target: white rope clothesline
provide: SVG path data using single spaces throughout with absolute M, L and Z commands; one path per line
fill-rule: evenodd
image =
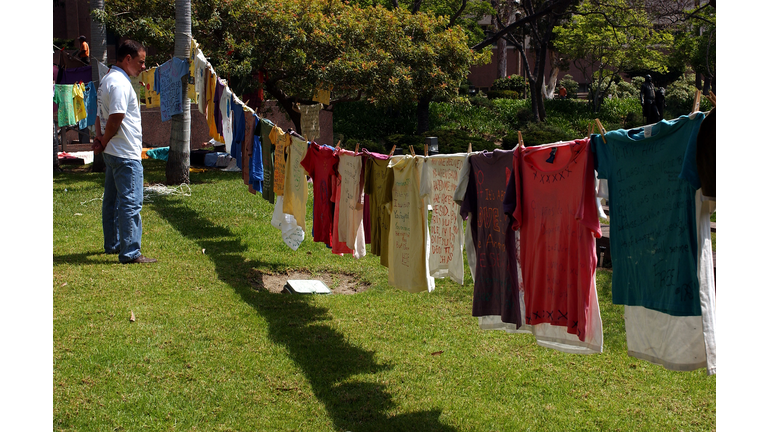
M 144 187 L 144 202 L 152 202 L 152 196 L 184 196 L 186 197 L 191 196 L 191 187 L 187 184 L 182 184 L 178 186 L 168 186 L 161 184 L 155 184 Z M 80 205 L 85 205 L 98 200 L 103 201 L 103 192 L 100 197 L 81 202 Z

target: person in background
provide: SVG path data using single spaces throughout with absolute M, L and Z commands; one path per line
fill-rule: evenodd
M 566 99 L 567 93 L 567 91 L 564 86 L 561 86 L 559 92 L 560 99 Z
M 154 263 L 156 259 L 148 258 L 141 254 L 142 221 L 140 213 L 143 203 L 142 129 L 138 98 L 131 84 L 130 77 L 137 77 L 145 68 L 146 49 L 139 42 L 128 40 L 120 45 L 116 53 L 116 63 L 102 80 L 98 90 L 97 105 L 96 136 L 92 147 L 95 155 L 103 152 L 103 158 L 106 170 L 102 209 L 102 220 L 104 239 L 104 249 L 107 254 L 118 254 L 119 263 Z
M 90 62 L 89 58 L 90 54 L 89 46 L 84 35 L 80 35 L 78 39 L 79 43 L 79 47 L 78 58 L 80 60 L 85 64 L 89 64 Z

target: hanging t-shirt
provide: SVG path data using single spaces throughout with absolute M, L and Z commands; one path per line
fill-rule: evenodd
M 206 78 L 206 70 L 208 66 L 207 60 L 203 53 L 198 48 L 195 53 L 195 56 L 193 64 L 194 70 L 194 79 L 195 91 L 197 94 L 198 109 L 200 113 L 205 114 L 207 103 L 207 86 L 208 82 Z
M 243 142 L 245 138 L 245 132 L 246 128 L 245 119 L 245 112 L 242 104 L 237 97 L 233 93 L 232 100 L 232 149 L 231 154 L 236 160 L 237 167 L 243 169 Z
M 712 260 L 710 218 L 713 202 L 702 198 L 701 189 L 696 194 L 698 245 L 698 274 L 702 316 L 673 316 L 639 306 L 625 306 L 624 311 L 628 355 L 654 363 L 674 371 L 689 371 L 705 367 L 709 375 L 716 374 L 716 339 L 715 335 L 716 315 L 715 282 Z
M 581 342 L 590 342 L 587 336 L 592 334 L 590 315 L 591 298 L 597 264 L 595 240 L 601 234 L 595 199 L 595 181 L 592 155 L 588 138 L 565 143 L 518 149 L 516 198 L 517 206 L 513 214 L 512 229 L 520 229 L 522 279 L 525 283 L 525 323 L 531 325 L 545 323 L 566 328 L 568 333 L 576 335 Z M 601 346 L 597 345 L 595 349 L 601 352 Z
M 334 202 L 334 212 L 332 224 L 331 241 L 331 253 L 342 256 L 346 253 L 354 253 L 354 251 L 348 247 L 346 243 L 339 240 L 339 213 L 341 193 L 341 178 L 337 173 L 333 173 L 331 180 L 332 187 L 331 192 L 332 201 Z
M 426 224 L 426 214 L 427 210 L 423 198 L 420 194 L 419 175 L 417 158 L 410 156 L 406 156 L 396 162 L 391 160 L 392 175 L 388 177 L 385 200 L 390 211 L 391 219 L 389 238 L 389 255 L 388 278 L 389 284 L 397 288 L 410 292 L 432 291 L 435 287 L 434 278 L 429 275 L 427 263 L 427 240 L 428 230 Z
M 280 229 L 283 242 L 295 252 L 303 241 L 305 236 L 304 230 L 299 226 L 294 216 L 283 213 L 283 196 L 277 196 L 275 200 L 275 205 L 271 222 L 274 227 Z
M 189 74 L 189 68 L 187 60 L 174 57 L 157 68 L 155 72 L 155 79 L 156 91 L 161 97 L 160 105 L 161 115 L 161 121 L 167 121 L 174 115 L 179 114 L 183 112 L 183 105 L 186 88 L 186 81 L 181 79 Z
M 217 76 L 215 80 L 213 99 L 214 107 L 214 121 L 216 128 L 217 133 L 221 138 L 220 142 L 224 142 L 223 132 L 223 128 L 221 110 L 221 103 L 222 95 L 226 86 L 225 82 L 221 78 Z
M 341 180 L 340 198 L 338 210 L 338 237 L 340 242 L 345 242 L 349 248 L 353 250 L 356 259 L 366 255 L 364 233 L 362 221 L 363 217 L 363 191 L 360 183 L 362 166 L 362 158 L 354 152 L 340 149 L 336 153 L 339 158 L 338 170 Z
M 371 253 L 380 257 L 380 264 L 388 268 L 388 251 L 390 220 L 390 213 L 385 209 L 386 201 L 386 196 L 387 178 L 392 169 L 388 167 L 390 161 L 386 159 L 370 158 L 366 161 L 364 189 L 370 205 L 371 229 Z
M 232 93 L 228 86 L 224 86 L 220 100 L 220 106 L 222 126 L 222 134 L 224 138 L 225 150 L 228 153 L 232 154 L 233 131 L 232 122 L 232 117 L 233 113 L 232 108 Z
M 78 123 L 83 120 L 87 117 L 87 113 L 85 107 L 85 93 L 84 84 L 78 83 L 73 85 L 72 91 L 73 97 L 73 103 L 75 122 Z
M 608 179 L 611 225 L 610 247 L 613 270 L 612 285 L 613 303 L 631 306 L 641 306 L 675 316 L 701 316 L 701 310 L 697 272 L 696 204 L 694 200 L 696 191 L 700 187 L 695 162 L 696 136 L 704 114 L 699 113 L 669 121 L 663 120 L 651 127 L 626 130 L 611 131 L 605 134 L 606 144 L 599 135 L 594 135 L 592 140 L 596 155 L 595 161 L 598 177 Z
M 431 275 L 436 278 L 450 277 L 455 282 L 463 285 L 464 275 L 463 246 L 464 232 L 462 220 L 459 213 L 460 207 L 453 199 L 453 194 L 458 185 L 459 174 L 466 158 L 466 154 L 453 154 L 427 157 L 421 181 L 421 193 L 429 197 L 432 208 L 430 230 L 429 268 Z
M 460 210 L 461 216 L 468 219 L 468 229 L 472 235 L 472 244 L 467 244 L 467 250 L 473 247 L 476 258 L 473 304 L 472 312 L 473 316 L 500 316 L 503 322 L 521 325 L 520 310 L 517 281 L 510 274 L 508 253 L 515 253 L 506 249 L 506 237 L 507 225 L 504 214 L 503 203 L 507 185 L 512 179 L 515 156 L 512 150 L 495 150 L 491 152 L 484 151 L 469 157 L 470 170 L 465 195 Z
M 270 138 L 271 142 L 274 147 L 274 173 L 273 184 L 274 194 L 281 197 L 284 193 L 285 177 L 286 150 L 291 143 L 291 136 L 283 131 L 280 127 L 275 126 L 270 133 Z
M 250 190 L 262 193 L 263 189 L 264 173 L 261 137 L 259 132 L 261 129 L 261 121 L 255 113 L 253 116 L 256 122 L 252 141 L 252 149 L 250 157 L 249 176 L 248 182 Z
M 702 194 L 706 199 L 715 200 L 716 196 L 716 116 L 715 107 L 706 116 L 702 122 L 697 137 L 696 162 L 701 184 Z
M 216 118 L 215 114 L 216 112 L 215 95 L 217 80 L 217 76 L 208 66 L 205 73 L 207 83 L 206 90 L 206 99 L 207 103 L 206 108 L 206 119 L 209 131 L 209 136 L 217 141 L 222 142 L 224 141 L 218 131 L 216 124 Z
M 58 105 L 58 126 L 61 127 L 72 125 L 76 123 L 74 111 L 73 98 L 73 85 L 69 84 L 57 84 L 55 87 L 53 102 Z
M 305 218 L 308 195 L 308 189 L 306 177 L 306 173 L 301 163 L 307 153 L 307 141 L 306 141 L 291 135 L 291 143 L 286 150 L 287 154 L 284 193 L 283 210 L 285 214 L 289 214 L 294 216 L 299 226 L 306 232 Z
M 260 122 L 260 137 L 262 149 L 263 180 L 262 189 L 262 197 L 271 203 L 275 203 L 274 182 L 274 147 L 270 138 L 272 129 L 276 126 L 270 121 L 262 118 Z
M 84 129 L 95 124 L 95 120 L 97 115 L 97 90 L 94 82 L 88 82 L 84 88 L 84 102 L 86 113 L 86 118 L 80 120 L 78 125 L 80 129 Z
M 144 86 L 145 104 L 146 108 L 160 107 L 160 95 L 155 90 L 155 72 L 156 68 L 152 68 L 141 72 L 139 76 L 139 80 Z
M 334 154 L 334 150 L 328 147 L 322 146 L 312 142 L 301 164 L 313 181 L 314 204 L 313 209 L 313 236 L 315 242 L 321 242 L 331 246 L 331 238 L 334 203 L 331 199 L 332 191 L 332 178 L 338 169 L 339 158 Z

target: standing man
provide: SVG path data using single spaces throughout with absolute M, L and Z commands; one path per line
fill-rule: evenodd
M 106 170 L 102 215 L 105 253 L 118 254 L 120 263 L 150 263 L 158 261 L 141 255 L 142 226 L 140 213 L 143 203 L 143 167 L 141 162 L 142 142 L 142 129 L 138 98 L 131 84 L 130 77 L 137 77 L 145 68 L 146 49 L 137 41 L 127 40 L 119 46 L 116 55 L 116 63 L 102 80 L 98 90 L 98 115 L 96 121 L 96 135 L 93 146 L 95 155 L 102 152 Z
M 655 101 L 655 90 L 650 75 L 645 75 L 645 82 L 641 85 L 640 94 L 640 100 L 643 112 L 643 115 L 648 123 L 655 123 L 660 120 L 658 110 Z
M 89 46 L 84 35 L 80 35 L 78 39 L 80 48 L 78 55 L 79 60 L 80 60 L 87 65 L 90 63 L 90 53 Z

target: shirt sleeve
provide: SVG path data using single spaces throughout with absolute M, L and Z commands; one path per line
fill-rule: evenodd
M 123 113 L 127 112 L 129 97 L 128 91 L 134 91 L 130 85 L 121 86 L 111 85 L 106 89 L 109 94 L 109 107 L 108 111 L 109 115 Z
M 585 149 L 587 152 L 584 166 L 582 194 L 581 200 L 577 211 L 576 218 L 583 225 L 593 232 L 595 238 L 601 238 L 601 228 L 596 203 L 596 196 L 594 160 L 591 144 L 587 143 Z

